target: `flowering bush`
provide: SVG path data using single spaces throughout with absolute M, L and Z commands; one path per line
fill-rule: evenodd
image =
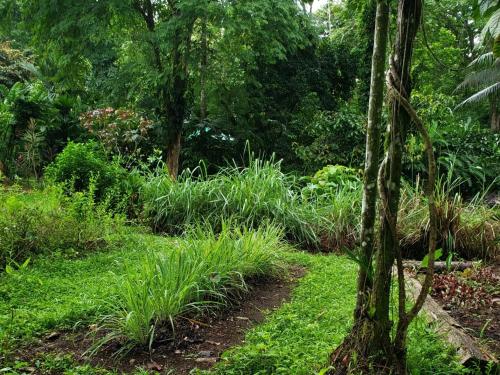
M 80 119 L 83 127 L 102 144 L 108 153 L 136 158 L 144 155 L 144 150 L 153 127 L 153 122 L 130 110 L 122 109 L 117 109 L 109 108 L 97 109 L 81 114 Z

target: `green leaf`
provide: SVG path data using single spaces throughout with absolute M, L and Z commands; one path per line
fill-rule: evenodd
M 13 274 L 15 272 L 14 268 L 10 265 L 6 265 L 5 272 L 8 274 Z
M 496 58 L 499 58 L 500 56 L 500 35 L 498 35 L 495 40 L 493 46 L 493 53 Z
M 435 251 L 434 260 L 436 261 L 440 259 L 442 257 L 443 253 L 442 249 L 438 249 Z M 421 263 L 421 267 L 424 268 L 428 267 L 429 257 L 429 255 L 426 255 L 423 259 Z
M 333 368 L 330 366 L 331 367 L 323 368 L 319 371 L 317 375 L 324 375 Z
M 24 269 L 29 265 L 31 258 L 27 258 L 20 267 L 20 269 Z
M 446 266 L 447 270 L 450 270 L 451 269 L 451 265 L 453 257 L 453 252 L 450 251 L 447 257 L 446 262 Z

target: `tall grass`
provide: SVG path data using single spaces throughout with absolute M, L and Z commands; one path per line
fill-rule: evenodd
M 361 208 L 361 188 L 348 185 L 332 189 L 315 189 L 323 192 L 302 194 L 300 186 L 293 177 L 283 173 L 278 162 L 253 159 L 246 168 L 228 167 L 211 176 L 195 171 L 185 171 L 176 182 L 163 173 L 156 173 L 148 178 L 141 194 L 145 208 L 145 216 L 157 231 L 175 234 L 182 233 L 186 227 L 202 220 L 208 222 L 215 232 L 219 230 L 223 219 L 230 219 L 242 226 L 253 228 L 268 220 L 282 227 L 287 240 L 307 248 L 331 251 L 356 248 L 359 235 Z M 472 200 L 466 201 L 457 193 L 460 182 L 444 175 L 438 179 L 435 197 L 438 210 L 439 247 L 465 258 L 491 259 L 499 255 L 498 236 L 500 225 L 498 218 L 498 207 L 489 207 L 483 203 L 484 198 L 480 193 Z M 427 249 L 428 227 L 428 216 L 426 198 L 419 180 L 415 185 L 403 184 L 398 223 L 401 245 L 407 257 L 422 257 Z
M 352 237 L 359 218 L 352 215 L 360 201 L 356 194 L 346 189 L 327 199 L 306 199 L 301 196 L 299 187 L 293 177 L 282 172 L 279 162 L 252 159 L 246 168 L 228 167 L 213 176 L 199 175 L 199 171 L 186 171 L 174 182 L 164 173 L 157 173 L 151 176 L 143 188 L 141 195 L 144 203 L 146 216 L 156 230 L 174 234 L 181 233 L 186 227 L 202 220 L 208 222 L 215 230 L 219 230 L 223 219 L 229 219 L 245 227 L 256 228 L 264 221 L 269 220 L 283 228 L 286 238 L 305 247 L 319 248 L 334 237 L 339 244 L 343 242 L 342 237 Z
M 500 224 L 499 219 L 499 207 L 489 207 L 484 202 L 484 193 L 479 193 L 469 201 L 464 201 L 461 195 L 457 192 L 460 181 L 451 179 L 445 176 L 441 176 L 436 183 L 435 195 L 438 217 L 438 247 L 442 248 L 446 253 L 451 252 L 460 257 L 468 259 L 482 259 L 489 260 L 494 259 L 500 254 L 499 243 Z M 401 237 L 401 245 L 407 257 L 421 257 L 426 251 L 429 232 L 429 225 L 426 199 L 421 189 L 421 185 L 417 182 L 415 187 L 405 184 L 402 195 L 399 217 L 398 229 Z
M 174 336 L 176 324 L 181 317 L 196 315 L 230 303 L 238 294 L 247 290 L 246 280 L 251 278 L 274 275 L 281 269 L 279 255 L 283 246 L 280 239 L 282 235 L 281 230 L 274 226 L 264 224 L 255 230 L 242 229 L 223 222 L 220 233 L 216 234 L 209 225 L 195 226 L 179 239 L 177 247 L 165 249 L 160 252 L 149 252 L 141 262 L 129 265 L 125 276 L 118 289 L 120 292 L 113 313 L 104 318 L 102 326 L 110 332 L 94 346 L 94 350 L 109 342 L 118 340 L 123 343 L 122 351 L 137 345 L 150 345 L 159 337 L 169 339 Z

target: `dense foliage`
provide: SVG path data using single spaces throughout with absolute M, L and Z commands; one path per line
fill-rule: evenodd
M 20 189 L 13 188 L 8 190 L 0 189 L 0 264 L 1 268 L 19 266 L 36 254 L 52 254 L 59 253 L 71 256 L 75 256 L 82 252 L 93 250 L 104 246 L 110 234 L 116 232 L 123 223 L 123 218 L 113 216 L 106 211 L 106 207 L 96 204 L 92 192 L 76 193 L 70 198 L 64 196 L 61 188 L 52 187 L 40 192 L 28 194 Z
M 174 346 L 179 321 L 197 319 L 239 300 L 248 289 L 248 279 L 286 276 L 285 268 L 291 264 L 307 267 L 311 273 L 299 286 L 290 304 L 248 335 L 247 345 L 228 352 L 214 373 L 326 373 L 327 354 L 345 335 L 354 298 L 354 269 L 357 263 L 369 278 L 371 261 L 365 261 L 358 250 L 366 245 L 361 234 L 363 183 L 368 186 L 362 167 L 372 154 L 365 138 L 374 117 L 368 117 L 376 0 L 329 0 L 320 5 L 315 0 L 104 0 L 0 0 L 0 308 L 0 372 L 73 371 L 72 359 L 36 360 L 36 370 L 18 363 L 18 347 L 52 330 L 89 326 L 96 339 L 87 355 L 103 350 L 153 349 L 159 342 Z M 487 262 L 498 259 L 500 164 L 500 3 L 490 0 L 427 0 L 406 80 L 411 74 L 411 102 L 432 139 L 437 167 L 436 199 L 429 200 L 423 187 L 429 178 L 425 142 L 409 123 L 402 127 L 403 155 L 400 180 L 398 164 L 392 172 L 399 177 L 385 187 L 402 186 L 394 211 L 399 219 L 391 237 L 404 258 L 423 258 L 431 237 L 427 203 L 435 201 L 439 253 L 447 259 L 475 259 Z M 462 369 L 436 339 L 433 330 L 418 321 L 411 327 L 408 365 L 418 373 L 460 373 Z M 436 278 L 435 292 L 441 294 L 460 282 L 451 277 Z M 384 192 L 384 170 L 370 182 L 373 191 Z M 379 115 L 382 131 L 394 113 L 386 104 Z M 395 138 L 376 136 L 380 149 L 396 143 Z M 396 10 L 391 1 L 391 36 L 395 30 Z M 296 248 L 337 255 L 300 254 Z M 84 373 L 93 373 L 94 368 L 74 365 Z M 467 290 L 474 301 L 483 297 Z M 393 99 L 389 90 L 384 91 L 387 102 Z M 372 221 L 385 223 L 381 214 Z

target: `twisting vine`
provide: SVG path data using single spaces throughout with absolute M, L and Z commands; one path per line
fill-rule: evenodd
M 423 139 L 425 146 L 428 164 L 428 178 L 425 192 L 428 201 L 429 223 L 428 264 L 424 281 L 420 292 L 412 308 L 407 312 L 405 306 L 406 297 L 402 256 L 399 246 L 397 246 L 396 255 L 399 295 L 399 319 L 395 339 L 395 344 L 396 348 L 404 348 L 408 326 L 413 320 L 421 309 L 427 296 L 432 283 L 434 272 L 434 268 L 435 252 L 437 240 L 437 211 L 434 194 L 434 190 L 436 175 L 436 165 L 431 138 L 430 137 L 425 126 L 413 107 L 406 98 L 406 94 L 395 68 L 394 62 L 391 58 L 390 65 L 386 79 L 388 98 L 397 102 L 405 111 L 408 115 Z M 378 178 L 378 182 L 383 214 L 389 224 L 392 234 L 395 238 L 397 244 L 397 226 L 395 218 L 389 210 L 386 191 L 383 183 L 387 161 L 387 154 L 380 166 Z

